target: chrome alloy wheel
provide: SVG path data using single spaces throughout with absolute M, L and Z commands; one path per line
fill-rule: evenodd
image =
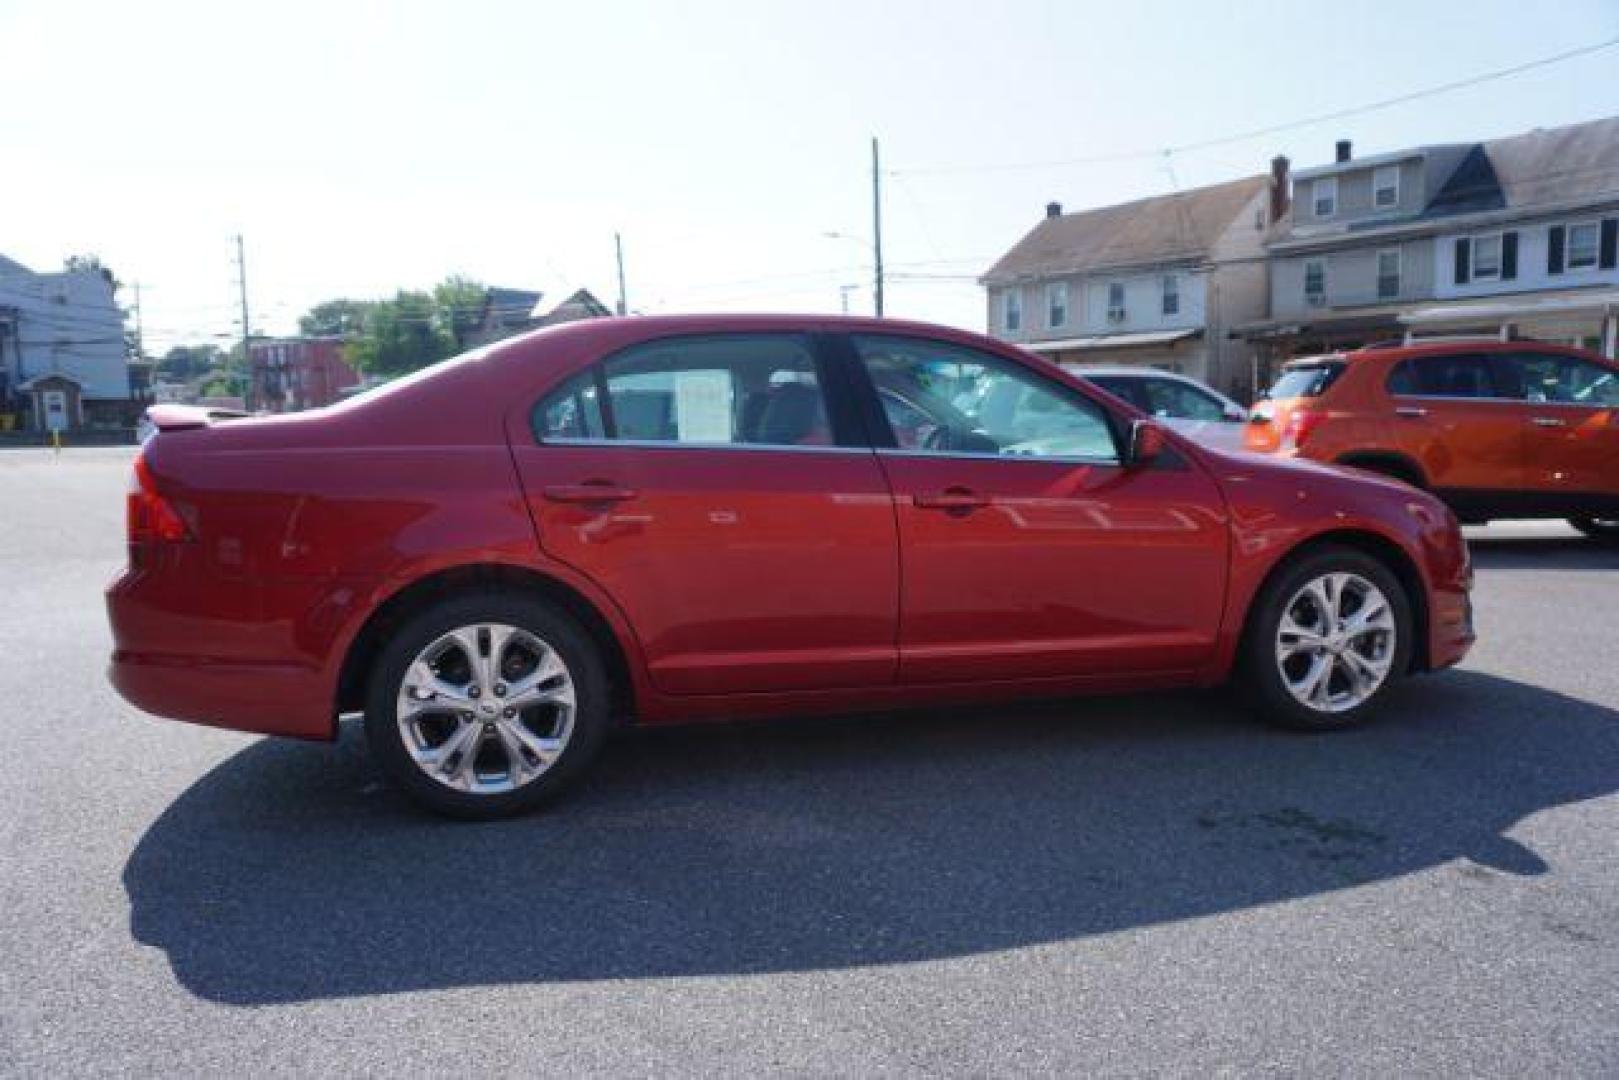
M 396 697 L 397 724 L 407 752 L 426 775 L 449 788 L 473 794 L 495 794 L 520 788 L 546 772 L 562 754 L 572 733 L 576 711 L 575 685 L 561 654 L 534 634 L 506 624 L 480 623 L 454 629 L 425 646 L 407 668 Z
M 1388 678 L 1396 652 L 1398 630 L 1388 598 L 1370 581 L 1354 573 L 1332 572 L 1305 583 L 1285 605 L 1277 634 L 1275 659 L 1287 689 L 1297 701 L 1313 711 L 1337 714 L 1354 708 L 1370 698 Z

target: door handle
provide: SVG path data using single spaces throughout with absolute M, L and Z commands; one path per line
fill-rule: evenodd
M 1428 410 L 1424 408 L 1409 406 L 1399 406 L 1395 411 L 1398 416 L 1409 418 L 1420 418 L 1424 417 L 1428 414 Z
M 1558 428 L 1565 427 L 1567 422 L 1562 419 L 1551 417 L 1533 417 L 1530 422 L 1538 427 L 1549 428 Z
M 597 504 L 621 502 L 635 497 L 636 491 L 603 481 L 590 481 L 580 484 L 547 486 L 543 490 L 544 497 L 551 502 L 582 504 Z
M 919 508 L 943 510 L 949 512 L 964 513 L 987 506 L 989 502 L 988 497 L 963 487 L 952 487 L 937 493 L 913 495 L 913 504 Z

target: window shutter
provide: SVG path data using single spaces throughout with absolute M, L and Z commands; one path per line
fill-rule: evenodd
M 1514 280 L 1517 275 L 1518 233 L 1514 231 L 1503 232 L 1501 247 L 1501 280 Z
M 1458 238 L 1455 243 L 1454 280 L 1456 284 L 1467 284 L 1470 279 L 1470 265 L 1471 243 L 1469 238 Z
M 1565 231 L 1564 226 L 1553 226 L 1548 231 L 1548 274 L 1561 274 L 1564 269 Z
M 1619 254 L 1619 219 L 1610 218 L 1602 220 L 1600 238 L 1600 257 L 1599 264 L 1601 268 L 1608 269 L 1614 268 Z

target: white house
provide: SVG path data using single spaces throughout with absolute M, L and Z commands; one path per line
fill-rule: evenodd
M 1274 218 L 1286 210 L 1287 162 L 1278 158 L 1273 173 L 1110 207 L 1066 214 L 1052 202 L 1044 219 L 980 278 L 987 292 L 990 333 L 1070 366 L 1104 362 L 1156 367 L 1188 374 L 1241 398 L 1250 392 L 1252 347 L 1230 336 L 1228 329 L 1266 314 L 1267 285 L 1263 244 Z
M 1619 117 L 1480 142 L 1425 146 L 1356 158 L 1348 141 L 1338 143 L 1334 162 L 1296 172 L 1291 212 L 1271 242 L 1271 309 L 1268 321 L 1244 328 L 1245 337 L 1268 345 L 1279 357 L 1346 347 L 1408 335 L 1470 333 L 1527 337 L 1579 344 L 1615 356 L 1619 323 Z
M 58 423 L 69 429 L 81 427 L 124 427 L 132 423 L 130 374 L 122 313 L 114 298 L 115 287 L 108 273 L 91 268 L 38 273 L 0 255 L 0 417 L 11 417 L 10 424 L 41 430 Z

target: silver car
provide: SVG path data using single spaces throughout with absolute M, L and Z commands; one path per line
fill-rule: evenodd
M 1249 414 L 1241 405 L 1200 382 L 1187 376 L 1152 368 L 1095 365 L 1071 367 L 1073 371 L 1110 393 L 1201 444 L 1225 450 L 1243 450 L 1242 426 Z

